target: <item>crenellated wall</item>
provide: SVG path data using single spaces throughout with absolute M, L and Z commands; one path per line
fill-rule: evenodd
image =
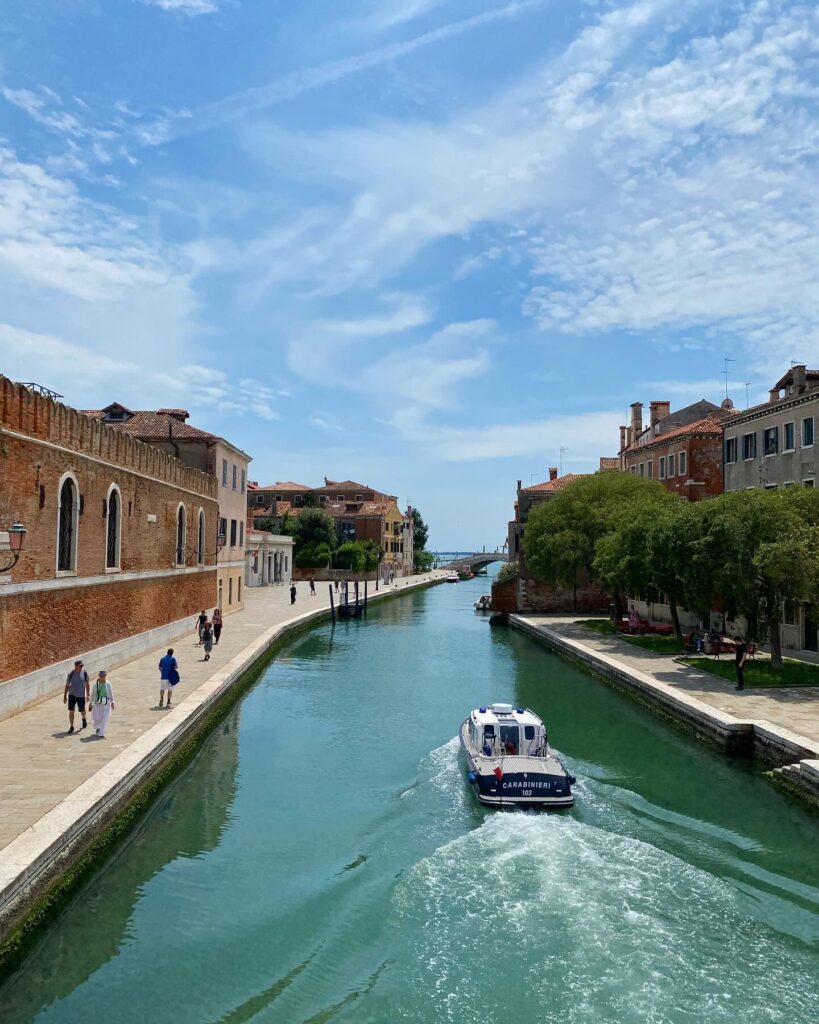
M 38 394 L 0 374 L 0 433 L 8 431 L 35 438 L 162 481 L 206 497 L 216 498 L 218 487 L 216 477 L 187 467 L 178 460 L 154 447 L 135 440 L 76 410 Z

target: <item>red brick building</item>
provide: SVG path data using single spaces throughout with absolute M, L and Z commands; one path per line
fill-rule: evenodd
M 0 531 L 19 520 L 28 529 L 20 559 L 0 581 L 0 718 L 49 694 L 61 685 L 67 663 L 99 649 L 108 667 L 165 642 L 177 623 L 214 604 L 217 521 L 216 479 L 95 420 L 0 376 Z
M 620 468 L 624 471 L 659 481 L 670 491 L 693 502 L 723 492 L 723 465 L 722 442 L 724 421 L 733 415 L 733 406 L 728 399 L 720 407 L 704 400 L 672 413 L 669 402 L 653 401 L 650 405 L 650 424 L 642 428 L 642 403 L 633 403 L 631 407 L 631 424 L 620 427 Z

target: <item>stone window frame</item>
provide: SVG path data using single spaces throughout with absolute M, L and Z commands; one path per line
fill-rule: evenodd
M 122 518 L 122 498 L 121 489 L 116 483 L 112 482 L 106 496 L 106 514 L 104 560 L 106 573 L 115 573 L 121 571 Z M 109 536 L 111 517 L 111 497 L 115 492 L 117 497 L 117 522 L 115 526 L 116 532 L 116 557 L 114 565 L 108 565 Z
M 206 519 L 204 509 L 200 506 L 198 511 L 197 522 L 197 565 L 205 565 L 206 545 Z
M 187 523 L 187 510 L 184 502 L 179 502 L 177 506 L 175 518 L 175 537 L 174 560 L 174 566 L 178 568 L 186 566 L 187 562 L 186 553 Z M 180 522 L 182 527 L 180 536 Z M 180 561 L 179 557 L 180 552 L 182 557 Z M 180 519 L 180 512 L 182 515 Z
M 754 431 L 743 434 L 742 439 L 742 443 L 743 461 L 752 461 L 756 459 L 757 451 L 757 431 Z M 748 446 L 746 442 L 748 438 L 752 439 L 752 443 Z M 749 455 L 745 454 L 749 447 L 753 453 Z
M 725 463 L 728 465 L 737 463 L 739 445 L 737 436 L 733 436 L 725 439 Z M 730 451 L 733 445 L 733 452 Z M 743 443 L 743 453 L 745 451 Z M 730 457 L 732 453 L 734 457 Z
M 815 435 L 815 425 L 813 416 L 806 416 L 801 421 L 801 434 L 802 448 L 809 448 L 813 447 Z M 811 424 L 811 441 L 807 443 L 805 441 L 805 425 L 809 420 Z
M 660 456 L 658 460 L 658 479 L 662 480 L 666 479 L 666 460 L 665 456 Z
M 676 475 L 676 453 L 668 453 L 667 458 L 667 477 L 670 479 Z
M 678 475 L 684 477 L 687 472 L 687 451 L 685 449 L 678 451 L 678 457 L 677 461 L 678 465 Z
M 808 488 L 815 488 L 815 478 L 811 477 L 807 477 L 802 480 L 802 486 Z
M 60 478 L 57 488 L 56 545 L 55 558 L 55 575 L 59 578 L 77 575 L 79 545 L 80 491 L 77 475 L 72 471 L 67 471 Z M 60 570 L 60 545 L 62 502 L 62 493 L 64 485 L 69 479 L 72 483 L 74 499 L 72 505 L 71 546 L 69 562 L 69 568 Z
M 780 452 L 779 443 L 779 428 L 777 424 L 763 429 L 763 454 L 765 458 L 777 456 Z M 768 450 L 769 446 L 769 439 L 773 441 L 773 450 Z
M 783 424 L 783 443 L 785 446 L 782 450 L 783 453 L 790 453 L 796 451 L 795 442 L 796 438 L 795 421 L 789 421 Z M 788 427 L 790 427 L 792 431 L 792 442 L 791 446 L 787 446 L 787 435 Z
M 653 459 L 646 462 L 646 477 L 649 479 L 653 479 Z

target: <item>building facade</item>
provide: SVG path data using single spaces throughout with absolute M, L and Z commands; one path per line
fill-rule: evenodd
M 251 456 L 221 437 L 200 429 L 187 422 L 189 414 L 185 409 L 131 410 L 118 403 L 113 403 L 102 410 L 87 412 L 106 425 L 178 459 L 185 465 L 214 477 L 217 483 L 219 510 L 217 529 L 207 537 L 209 548 L 217 559 L 216 587 L 206 605 L 217 604 L 225 615 L 243 608 L 242 590 L 246 569 L 247 474 Z
M 292 578 L 293 564 L 293 541 L 292 537 L 273 534 L 267 531 L 256 530 L 249 526 L 247 540 L 246 586 L 253 587 L 290 584 Z
M 703 400 L 672 413 L 668 401 L 652 401 L 650 405 L 650 423 L 644 428 L 642 422 L 643 403 L 633 403 L 631 407 L 631 423 L 620 427 L 620 469 L 659 482 L 669 491 L 692 501 L 719 494 L 723 491 L 722 448 L 723 422 L 732 415 L 733 404 L 727 399 L 721 407 Z
M 323 487 L 314 487 L 289 481 L 261 487 L 253 481 L 248 492 L 247 513 L 257 529 L 263 524 L 269 525 L 274 532 L 281 532 L 285 518 L 298 516 L 304 508 L 315 507 L 323 509 L 335 522 L 338 545 L 350 541 L 372 541 L 382 554 L 378 573 L 385 580 L 412 575 L 413 568 L 413 523 L 411 506 L 404 513 L 400 510 L 396 497 L 351 480 L 335 481 L 325 478 Z
M 749 488 L 775 488 L 793 486 L 814 487 L 818 468 L 815 444 L 815 435 L 819 414 L 819 371 L 806 369 L 804 365 L 793 366 L 770 390 L 768 402 L 737 413 L 724 427 L 724 471 L 726 492 Z
M 163 642 L 163 631 L 207 606 L 215 590 L 216 564 L 210 540 L 216 535 L 218 510 L 216 481 L 210 476 L 55 401 L 0 376 L 0 531 L 19 520 L 28 530 L 19 560 L 0 581 L 0 718 L 44 696 L 63 683 L 62 668 L 102 647 L 111 668 L 127 646 L 130 657 L 139 652 L 140 636 L 151 640 L 146 650 Z

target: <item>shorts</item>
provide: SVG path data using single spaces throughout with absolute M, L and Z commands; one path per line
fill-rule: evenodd
M 160 679 L 160 692 L 172 692 L 174 687 L 168 679 Z
M 85 710 L 86 697 L 79 697 L 69 693 L 68 698 L 68 711 L 74 711 L 75 707 L 79 709 L 84 716 Z

